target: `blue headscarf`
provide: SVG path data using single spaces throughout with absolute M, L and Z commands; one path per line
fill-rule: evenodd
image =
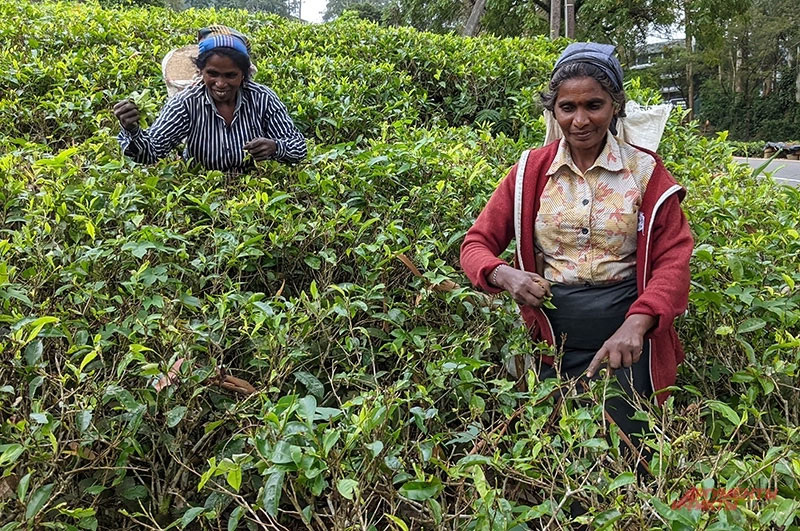
M 222 35 L 218 34 L 205 38 L 198 43 L 199 52 L 202 54 L 213 49 L 221 47 L 231 48 L 249 57 L 249 52 L 245 42 L 240 38 L 234 35 Z
M 623 86 L 623 73 L 621 65 L 619 61 L 614 55 L 615 48 L 613 45 L 588 42 L 571 43 L 564 51 L 555 64 L 552 74 L 553 74 L 564 65 L 579 62 L 591 64 L 602 70 L 610 79 L 616 90 L 622 90 Z

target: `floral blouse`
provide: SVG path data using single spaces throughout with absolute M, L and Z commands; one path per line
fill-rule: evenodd
M 642 198 L 655 166 L 653 157 L 625 143 L 619 143 L 609 132 L 605 147 L 591 167 L 583 174 L 573 162 L 567 142 L 562 139 L 555 157 L 547 173 L 550 177 L 540 198 L 540 206 L 535 222 L 535 244 L 544 261 L 544 277 L 550 282 L 588 285 L 610 283 L 635 277 L 636 233 L 640 224 L 639 214 Z

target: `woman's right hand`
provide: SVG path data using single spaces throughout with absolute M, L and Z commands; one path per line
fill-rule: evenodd
M 520 270 L 507 265 L 500 265 L 496 271 L 496 275 L 492 272 L 496 281 L 496 286 L 509 292 L 516 302 L 534 307 L 540 307 L 546 298 L 551 296 L 550 286 L 549 282 L 537 274 Z
M 129 132 L 132 133 L 136 132 L 139 128 L 139 123 L 140 115 L 138 107 L 132 100 L 123 100 L 115 105 L 113 108 L 113 112 L 118 119 L 122 127 Z

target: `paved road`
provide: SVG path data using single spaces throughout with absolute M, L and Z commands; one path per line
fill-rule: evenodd
M 800 161 L 784 159 L 774 159 L 767 168 L 766 171 L 771 172 L 774 180 L 779 183 L 784 184 L 789 184 L 800 187 Z M 768 159 L 749 157 L 751 158 L 735 157 L 733 158 L 742 164 L 749 164 L 753 169 L 760 166 Z

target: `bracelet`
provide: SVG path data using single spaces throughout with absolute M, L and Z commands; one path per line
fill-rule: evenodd
M 497 273 L 501 266 L 505 265 L 507 264 L 500 264 L 494 269 L 491 275 L 490 281 L 492 285 L 499 288 L 499 286 L 496 281 Z

